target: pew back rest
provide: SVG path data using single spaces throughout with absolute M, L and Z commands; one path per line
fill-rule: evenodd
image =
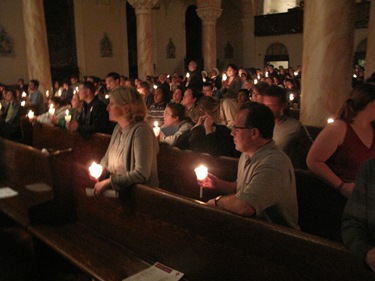
M 341 217 L 346 203 L 346 199 L 335 191 L 335 190 L 317 177 L 308 170 L 296 169 L 295 171 L 299 212 L 299 225 L 303 231 L 336 241 L 341 242 Z
M 157 158 L 158 164 L 159 186 L 161 188 L 177 194 L 192 198 L 199 199 L 199 188 L 194 170 L 197 167 L 202 164 L 208 167 L 208 171 L 213 174 L 224 180 L 231 181 L 236 181 L 237 175 L 238 159 L 224 156 L 219 157 L 206 154 L 198 153 L 191 151 L 181 150 L 163 143 L 160 143 L 160 150 Z M 204 192 L 204 200 L 212 198 L 218 195 L 214 190 L 206 190 Z
M 1 181 L 5 181 L 20 186 L 43 182 L 51 186 L 53 182 L 51 169 L 48 155 L 44 154 L 39 150 L 32 147 L 21 144 L 3 139 L 0 138 L 0 165 Z
M 88 137 L 83 136 L 78 133 L 55 127 L 43 124 L 35 124 L 33 128 L 33 146 L 39 149 L 44 148 L 54 150 L 62 150 L 70 148 L 73 148 L 73 161 L 87 166 L 93 161 L 99 162 L 107 150 L 111 136 L 109 135 L 98 133 Z
M 161 262 L 185 273 L 188 280 L 231 280 L 235 275 L 237 280 L 264 280 L 265 274 L 271 280 L 338 280 L 334 278 L 353 279 L 353 272 L 359 276 L 367 275 L 360 268 L 354 257 L 340 244 L 294 230 L 249 218 L 245 218 L 208 207 L 200 202 L 159 189 L 140 185 L 135 186 L 120 194 L 120 199 L 100 197 L 87 197 L 83 188 L 94 184 L 88 177 L 85 167 L 76 167 L 75 184 L 76 205 L 79 222 L 121 245 L 130 249 L 151 263 L 157 261 Z

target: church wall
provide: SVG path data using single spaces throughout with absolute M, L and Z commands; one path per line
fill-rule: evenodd
M 162 73 L 171 73 L 176 72 L 180 74 L 184 73 L 184 60 L 186 52 L 185 25 L 185 8 L 182 1 L 161 1 L 160 9 L 152 10 L 153 32 L 153 47 L 154 63 L 156 68 L 154 73 L 156 76 Z M 171 38 L 175 48 L 175 58 L 167 58 L 167 46 Z
M 7 84 L 17 84 L 18 78 L 24 78 L 26 83 L 29 80 L 28 73 L 26 51 L 25 44 L 24 23 L 23 19 L 22 0 L 0 0 L 0 7 L 1 14 L 0 21 L 0 31 L 3 27 L 6 33 L 10 36 L 13 41 L 14 55 L 10 56 L 0 56 L 0 82 Z M 40 77 L 36 77 L 34 78 L 41 79 Z
M 76 32 L 77 52 L 78 65 L 81 75 L 95 75 L 104 78 L 110 71 L 115 71 L 121 74 L 128 75 L 128 61 L 127 40 L 126 17 L 126 8 L 125 1 L 106 1 L 84 0 L 75 0 L 74 3 Z M 100 43 L 106 33 L 112 44 L 112 57 L 101 57 Z

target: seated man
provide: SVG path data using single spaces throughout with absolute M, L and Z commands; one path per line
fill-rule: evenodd
M 248 102 L 243 104 L 236 116 L 232 132 L 236 149 L 242 153 L 239 161 L 237 178 L 237 182 L 229 182 L 222 180 L 211 174 L 208 174 L 207 178 L 202 181 L 202 186 L 208 188 L 215 188 L 220 192 L 227 195 L 217 197 L 207 202 L 209 206 L 215 206 L 239 215 L 246 216 L 253 216 L 271 222 L 298 229 L 298 210 L 296 190 L 294 171 L 289 158 L 277 147 L 272 139 L 274 124 L 274 118 L 272 112 L 269 108 L 262 104 L 252 102 Z
M 374 210 L 375 186 L 375 158 L 372 158 L 362 165 L 356 177 L 355 186 L 344 210 L 342 226 L 342 236 L 344 244 L 355 254 L 362 263 L 368 266 L 371 270 L 375 272 L 375 214 Z
M 297 140 L 302 124 L 297 120 L 288 116 L 284 115 L 284 111 L 287 105 L 286 93 L 285 89 L 279 87 L 275 85 L 269 87 L 263 92 L 262 99 L 262 103 L 271 109 L 274 115 L 275 121 L 275 125 L 273 135 L 273 139 L 276 145 L 289 156 L 292 160 L 293 152 L 296 146 Z
M 72 131 L 76 131 L 82 134 L 87 135 L 96 133 L 100 133 L 111 134 L 113 127 L 109 121 L 109 116 L 106 110 L 106 106 L 95 94 L 96 89 L 94 83 L 87 81 L 79 85 L 79 89 L 78 93 L 79 97 L 84 103 L 82 112 L 79 116 L 78 121 L 72 121 L 66 124 L 67 129 Z

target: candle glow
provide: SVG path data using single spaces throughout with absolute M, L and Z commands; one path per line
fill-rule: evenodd
M 227 79 L 227 75 L 224 73 L 222 76 L 222 81 L 226 81 Z
M 334 119 L 332 118 L 328 118 L 327 123 L 333 123 L 334 121 Z
M 68 113 L 70 113 L 68 108 L 65 112 L 66 113 L 65 120 L 67 123 L 71 121 L 71 115 Z
M 294 94 L 291 93 L 289 96 L 289 101 L 293 101 L 294 99 Z
M 203 166 L 205 165 L 200 165 L 200 166 L 194 169 L 194 170 L 196 174 L 197 179 L 200 181 L 204 180 L 207 177 L 208 171 L 207 167 Z M 203 198 L 203 188 L 204 187 L 200 186 L 200 198 Z
M 29 119 L 32 119 L 34 116 L 34 112 L 31 110 L 30 110 L 27 115 Z
M 101 176 L 103 169 L 103 167 L 99 164 L 98 164 L 95 162 L 93 162 L 89 168 L 89 171 L 90 175 L 96 179 L 97 179 Z
M 158 121 L 156 121 L 154 122 L 154 126 L 153 130 L 156 137 L 158 137 L 160 133 L 160 127 L 158 125 Z
M 54 104 L 50 104 L 49 109 L 49 111 L 48 111 L 50 115 L 54 115 L 55 111 L 55 109 L 53 105 Z
M 27 96 L 26 92 L 22 92 L 22 98 L 25 98 Z
M 23 107 L 26 105 L 26 101 L 22 101 L 21 104 L 22 108 Z
M 188 72 L 186 75 L 186 78 L 190 78 L 190 74 Z

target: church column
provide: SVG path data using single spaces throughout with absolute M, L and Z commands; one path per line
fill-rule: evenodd
M 242 20 L 241 18 L 242 25 L 243 47 L 243 66 L 249 67 L 254 65 L 255 59 L 255 47 L 254 24 L 254 18 L 255 14 L 253 5 L 255 4 L 251 1 L 242 1 Z
M 45 19 L 43 3 L 43 0 L 23 0 L 23 15 L 25 31 L 26 47 L 28 71 L 30 79 L 36 79 L 40 82 L 39 89 L 43 94 L 52 87 L 50 66 Z
M 222 12 L 221 7 L 220 9 L 221 1 L 216 1 L 218 5 L 215 7 L 207 7 L 200 5 L 203 1 L 198 2 L 198 7 L 197 12 L 198 16 L 202 19 L 203 31 L 203 45 L 204 69 L 209 71 L 216 66 L 217 53 L 216 30 L 216 21 L 220 16 Z
M 137 19 L 137 46 L 138 68 L 138 77 L 143 80 L 145 79 L 147 75 L 154 75 L 153 64 L 153 59 L 152 36 L 152 27 L 151 10 L 158 2 L 158 0 L 128 0 L 129 3 L 134 7 Z
M 334 0 L 330 1 L 322 0 L 310 0 L 305 1 L 304 12 L 303 57 L 301 104 L 301 110 L 300 119 L 303 124 L 309 125 L 324 126 L 328 118 L 334 115 L 343 102 L 347 99 L 351 88 L 352 76 L 352 63 L 354 39 L 354 1 L 350 0 Z
M 365 77 L 368 78 L 372 75 L 371 74 L 375 72 L 375 32 L 374 34 L 375 26 L 375 0 L 371 0 L 370 7 L 370 16 L 368 28 L 367 51 L 366 49 L 366 64 Z

